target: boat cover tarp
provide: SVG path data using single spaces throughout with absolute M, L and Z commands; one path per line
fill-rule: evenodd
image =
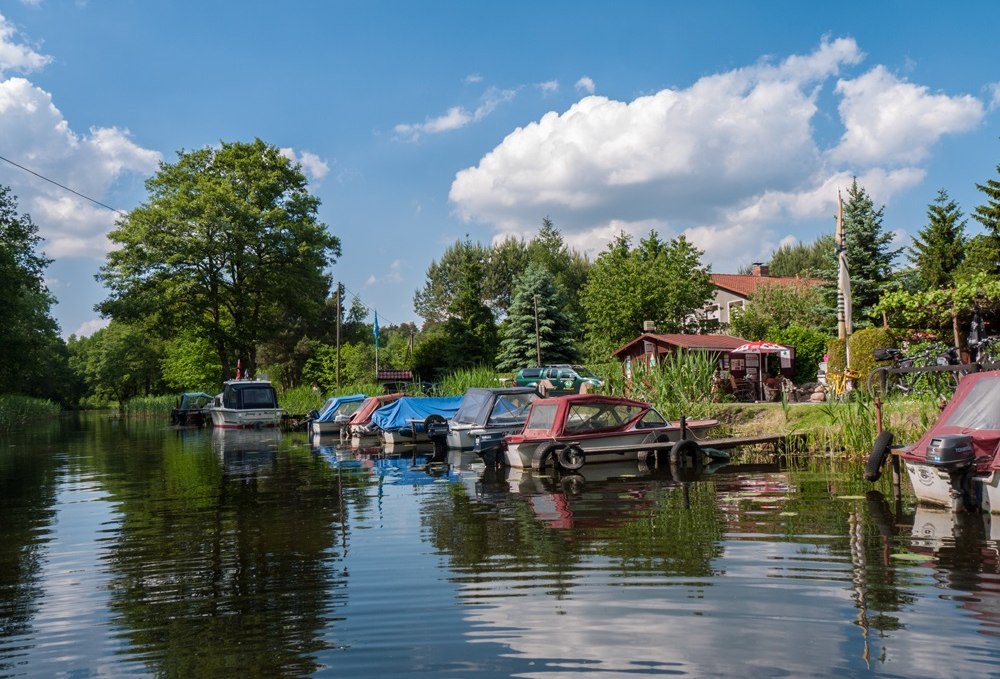
M 1000 371 L 989 371 L 964 375 L 949 403 L 940 414 L 936 423 L 926 431 L 922 437 L 905 451 L 903 457 L 919 461 L 924 458 L 927 447 L 934 437 L 945 435 L 971 435 L 977 468 L 982 472 L 989 469 L 1000 469 L 1000 458 L 997 454 L 1000 447 Z
M 498 399 L 504 399 L 504 403 L 509 406 L 501 412 L 496 413 L 493 417 L 523 422 L 527 417 L 527 410 L 532 400 L 539 395 L 535 387 L 512 387 L 510 388 L 469 388 L 465 394 L 459 410 L 453 419 L 457 423 L 483 426 L 487 424 Z
M 451 397 L 403 397 L 375 411 L 372 416 L 372 423 L 384 431 L 392 431 L 402 429 L 410 429 L 413 422 L 423 423 L 430 415 L 437 414 L 447 420 L 452 419 L 456 413 L 462 400 L 463 396 Z
M 334 397 L 327 400 L 315 421 L 321 422 L 334 421 L 338 414 L 347 414 L 346 412 L 338 413 L 342 405 L 346 403 L 360 403 L 367 397 L 362 394 L 353 394 L 353 395 Z

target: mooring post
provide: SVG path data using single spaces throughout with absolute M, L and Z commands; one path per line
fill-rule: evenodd
M 898 501 L 902 499 L 901 467 L 900 456 L 890 452 L 892 472 L 892 479 L 894 499 Z
M 682 415 L 680 418 L 680 440 L 685 440 L 687 437 L 687 431 L 686 416 Z

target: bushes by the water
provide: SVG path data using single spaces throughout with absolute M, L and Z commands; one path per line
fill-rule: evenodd
M 32 419 L 55 416 L 60 413 L 60 407 L 52 401 L 16 395 L 6 395 L 0 394 L 0 431 L 9 431 L 28 422 Z

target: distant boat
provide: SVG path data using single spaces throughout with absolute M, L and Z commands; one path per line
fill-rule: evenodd
M 359 409 L 366 398 L 364 394 L 353 394 L 355 395 L 332 397 L 327 400 L 323 406 L 313 418 L 311 427 L 314 434 L 324 434 L 339 433 L 348 423 L 353 414 Z
M 381 432 L 372 422 L 372 416 L 375 411 L 387 404 L 399 399 L 405 395 L 401 392 L 378 395 L 366 398 L 350 418 L 346 430 L 352 438 L 360 441 L 366 438 L 373 438 L 379 436 Z
M 701 456 L 705 453 L 691 437 L 693 433 L 719 425 L 715 419 L 688 420 L 683 424 L 667 421 L 651 404 L 614 396 L 582 394 L 534 400 L 522 433 L 505 437 L 499 460 L 512 467 L 539 469 L 554 465 L 566 470 L 579 469 L 585 463 L 636 459 L 651 450 L 674 457 L 674 451 L 666 449 L 665 444 L 684 442 L 683 456 Z M 655 444 L 653 448 L 643 448 L 649 444 Z M 494 461 L 484 456 L 486 463 Z
M 523 428 L 532 402 L 541 397 L 535 387 L 507 387 L 503 388 L 471 388 L 467 390 L 457 412 L 449 424 L 447 442 L 448 448 L 460 450 L 474 450 L 481 455 L 500 446 L 505 435 L 520 433 Z
M 441 397 L 405 396 L 376 410 L 372 416 L 372 424 L 380 430 L 385 444 L 415 443 L 431 441 L 431 437 L 439 434 L 442 438 L 447 435 L 448 429 L 447 423 L 457 412 L 463 396 Z
M 276 390 L 267 379 L 241 379 L 224 382 L 222 393 L 215 396 L 209 409 L 214 427 L 231 429 L 277 427 L 280 423 L 283 411 L 278 405 Z
M 186 392 L 181 394 L 176 407 L 171 410 L 170 416 L 172 425 L 185 426 L 191 425 L 202 426 L 210 417 L 208 409 L 213 400 L 212 395 L 204 392 Z

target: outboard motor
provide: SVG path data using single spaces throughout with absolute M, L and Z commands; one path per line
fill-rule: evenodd
M 974 496 L 970 481 L 974 470 L 975 455 L 971 436 L 963 435 L 943 435 L 932 438 L 925 452 L 925 463 L 948 473 L 951 486 L 952 510 L 958 512 L 978 506 L 978 499 Z

